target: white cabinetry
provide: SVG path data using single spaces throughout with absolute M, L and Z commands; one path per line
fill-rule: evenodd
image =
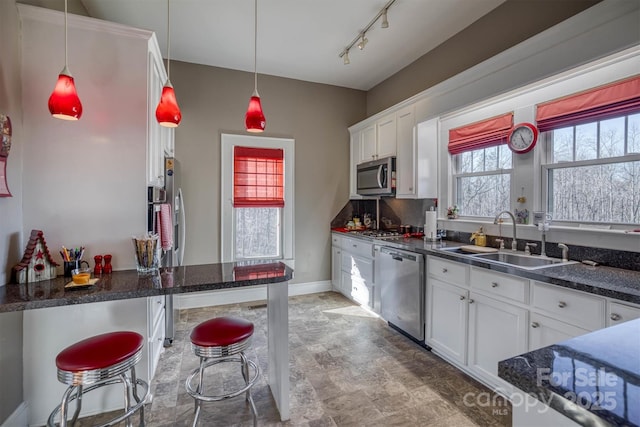
M 341 258 L 341 270 L 340 289 L 343 294 L 354 301 L 369 308 L 373 308 L 375 304 L 374 297 L 374 267 L 373 244 L 362 240 L 346 237 L 342 237 Z
M 527 341 L 526 337 L 527 329 L 527 310 L 513 305 L 507 304 L 480 294 L 471 292 L 469 299 L 469 327 L 468 366 L 475 374 L 482 377 L 488 383 L 509 390 L 513 387 L 497 376 L 498 362 L 505 359 L 527 352 Z
M 378 155 L 376 132 L 376 125 L 373 124 L 366 127 L 359 132 L 358 133 L 357 144 L 359 145 L 358 150 L 358 160 L 356 164 L 377 159 Z
M 616 302 L 609 302 L 609 305 L 607 319 L 607 326 L 610 326 L 621 323 L 638 318 L 640 318 L 640 306 L 636 306 L 628 304 L 624 304 Z
M 397 138 L 396 129 L 396 114 L 395 112 L 380 119 L 376 122 L 377 136 L 377 143 L 376 158 L 382 158 L 396 155 L 397 150 L 396 145 Z
M 532 309 L 556 319 L 590 331 L 599 329 L 605 327 L 605 299 L 600 297 L 582 292 L 537 282 L 534 282 L 532 292 Z
M 342 267 L 341 252 L 341 237 L 333 232 L 332 237 L 332 255 L 331 259 L 332 265 L 331 270 L 332 268 L 331 278 L 333 289 L 337 291 L 342 292 L 341 278 Z
M 530 313 L 529 335 L 529 351 L 531 351 L 567 340 L 574 337 L 586 334 L 591 331 L 533 312 Z
M 160 126 L 155 117 L 155 110 L 159 102 L 166 76 L 162 59 L 156 51 L 149 51 L 149 69 L 148 90 L 149 96 L 148 109 L 147 158 L 147 185 L 160 187 L 164 187 L 164 162 L 165 156 L 173 156 L 174 142 L 174 130 L 166 127 Z
M 430 278 L 427 290 L 427 297 L 429 320 L 427 324 L 426 341 L 428 345 L 461 364 L 466 364 L 468 309 L 467 311 L 468 290 L 446 283 L 434 278 Z
M 397 111 L 397 148 L 396 171 L 397 182 L 396 193 L 396 198 L 437 198 L 437 179 L 438 173 L 437 160 L 439 119 L 435 118 L 415 125 L 415 115 L 413 105 Z

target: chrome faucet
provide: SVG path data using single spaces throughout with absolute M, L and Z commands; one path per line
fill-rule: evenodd
M 500 217 L 503 213 L 507 213 L 511 218 L 512 219 L 513 231 L 513 239 L 511 244 L 511 248 L 513 251 L 517 251 L 516 229 L 516 221 L 514 216 L 510 211 L 506 210 L 504 210 L 497 214 L 494 220 L 494 224 L 498 224 L 498 221 Z
M 558 243 L 558 248 L 562 249 L 562 261 L 566 261 L 565 262 L 569 260 L 568 257 L 568 250 L 569 250 L 568 246 L 562 243 Z

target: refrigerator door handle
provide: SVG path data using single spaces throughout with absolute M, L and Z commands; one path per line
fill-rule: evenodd
M 177 192 L 177 196 L 179 205 L 180 213 L 180 220 L 181 230 L 179 238 L 179 253 L 175 255 L 177 255 L 177 260 L 178 266 L 182 266 L 183 264 L 186 235 L 185 217 L 183 195 L 180 187 Z

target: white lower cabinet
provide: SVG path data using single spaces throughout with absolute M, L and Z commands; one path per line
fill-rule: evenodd
M 374 298 L 375 293 L 374 282 L 374 267 L 373 246 L 371 243 L 356 239 L 344 237 L 342 239 L 342 245 L 339 251 L 340 259 L 340 273 L 339 286 L 334 285 L 338 291 L 355 302 L 372 309 L 377 305 Z M 338 274 L 337 261 L 332 266 L 332 281 L 334 276 Z M 332 253 L 332 258 L 337 257 L 338 253 Z
M 640 306 L 635 306 L 628 304 L 623 304 L 616 302 L 610 302 L 609 304 L 607 320 L 607 325 L 610 326 L 622 323 L 631 320 L 635 319 L 640 318 Z
M 429 317 L 426 332 L 426 343 L 437 351 L 462 364 L 466 364 L 468 308 L 467 306 L 468 290 L 441 281 L 434 278 L 429 278 L 429 285 L 427 289 L 427 310 Z
M 553 319 L 531 311 L 530 317 L 529 332 L 529 347 L 528 351 L 532 351 L 544 347 L 578 336 L 586 334 L 591 331 L 554 319 Z
M 333 289 L 341 292 L 342 289 L 341 280 L 342 265 L 341 260 L 341 247 L 332 246 L 332 255 L 331 259 L 332 263 L 331 272 L 331 278 Z
M 492 385 L 509 391 L 513 387 L 497 376 L 497 370 L 499 361 L 527 352 L 527 310 L 523 308 L 512 305 L 472 292 L 469 297 L 469 317 L 468 366 L 476 374 Z

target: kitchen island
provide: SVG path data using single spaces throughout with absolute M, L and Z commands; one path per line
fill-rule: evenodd
M 268 381 L 282 420 L 288 420 L 289 414 L 288 283 L 293 277 L 293 270 L 284 264 L 279 263 L 226 263 L 164 268 L 154 275 L 138 275 L 136 270 L 118 271 L 100 277 L 96 284 L 80 289 L 64 289 L 71 279 L 62 277 L 51 280 L 22 284 L 10 283 L 0 288 L 0 313 L 5 312 L 25 311 L 24 353 L 25 371 L 29 371 L 29 366 L 38 365 L 45 374 L 25 372 L 25 402 L 29 411 L 30 422 L 36 423 L 57 404 L 62 393 L 42 386 L 41 381 L 49 377 L 55 379 L 55 354 L 61 349 L 77 340 L 76 334 L 82 337 L 90 330 L 102 331 L 127 326 L 126 317 L 146 319 L 146 306 L 148 298 L 181 293 L 207 291 L 261 285 L 267 286 L 268 337 Z M 144 325 L 131 325 L 144 331 L 147 327 L 146 321 Z M 61 314 L 71 320 L 59 321 Z M 37 339 L 31 336 L 32 331 L 40 335 Z M 135 311 L 145 311 L 141 316 Z
M 561 425 L 603 425 L 640 426 L 640 420 L 640 319 L 636 319 L 533 351 L 499 362 L 498 367 L 499 376 L 514 385 L 520 390 L 517 400 L 513 400 L 513 426 L 526 426 L 540 424 L 559 425 L 560 419 L 549 421 L 556 411 L 576 423 L 566 420 Z

